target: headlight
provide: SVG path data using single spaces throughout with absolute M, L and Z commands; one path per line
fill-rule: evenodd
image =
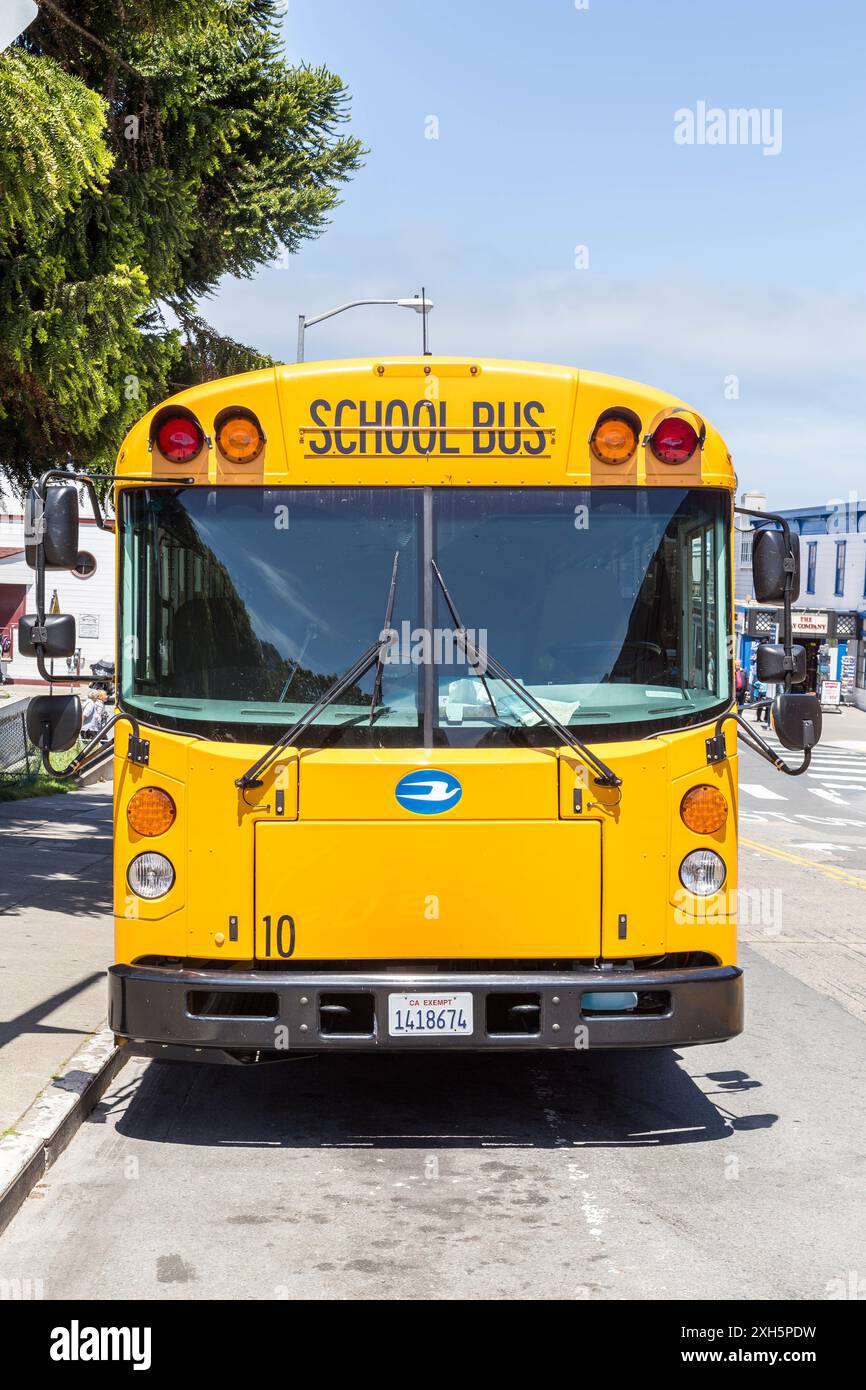
M 174 868 L 166 856 L 155 852 L 146 852 L 139 855 L 131 861 L 127 871 L 127 881 L 130 888 L 137 896 L 147 899 L 154 899 L 164 896 L 172 887 L 175 877 Z
M 700 849 L 691 852 L 683 860 L 680 867 L 680 880 L 686 889 L 697 896 L 708 897 L 718 892 L 724 884 L 726 876 L 725 863 L 719 855 L 712 850 Z

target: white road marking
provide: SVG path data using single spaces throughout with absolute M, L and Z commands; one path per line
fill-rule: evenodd
M 805 774 L 809 777 L 837 781 L 849 781 L 862 782 L 865 776 L 864 772 L 844 772 L 833 770 L 820 770 L 818 771 L 810 770 Z
M 840 760 L 834 759 L 830 760 L 821 758 L 812 757 L 812 765 L 824 769 L 855 770 L 863 767 L 863 763 L 850 759 Z
M 786 801 L 788 798 L 760 784 L 752 784 L 740 783 L 740 792 L 746 792 L 758 799 L 767 800 Z
M 825 745 L 820 743 L 812 749 L 814 759 L 825 759 L 829 761 L 840 761 L 855 762 L 862 761 L 863 757 L 862 751 L 838 745 Z M 764 739 L 772 748 L 785 751 L 785 747 L 779 740 L 772 736 L 768 738 L 764 734 Z
M 819 851 L 831 852 L 840 851 L 851 851 L 856 847 L 851 845 L 837 844 L 830 842 L 796 842 L 795 847 L 799 849 L 809 849 Z
M 834 804 L 847 807 L 848 803 L 834 791 L 813 787 L 806 788 L 813 794 Z
M 801 820 L 811 824 L 840 827 L 866 829 L 866 821 L 848 818 L 826 817 L 808 815 L 804 813 L 797 813 L 797 820 Z

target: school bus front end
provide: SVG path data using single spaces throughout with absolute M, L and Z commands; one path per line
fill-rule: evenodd
M 133 429 L 119 460 L 118 515 L 121 706 L 139 722 L 144 756 L 132 761 L 118 732 L 115 763 L 117 953 L 110 975 L 110 1024 L 132 1049 L 148 1055 L 248 1062 L 309 1050 L 381 1048 L 622 1048 L 722 1041 L 742 1030 L 742 975 L 736 963 L 736 743 L 729 733 L 726 759 L 709 761 L 706 741 L 731 703 L 731 520 L 733 473 L 723 440 L 681 402 L 635 383 L 539 364 L 423 358 L 309 364 L 220 381 L 176 397 Z

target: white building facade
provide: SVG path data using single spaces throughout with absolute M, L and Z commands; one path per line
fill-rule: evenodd
M 805 646 L 807 655 L 807 688 L 821 690 L 825 681 L 841 701 L 866 709 L 866 641 L 863 634 L 866 617 L 866 501 L 853 494 L 848 498 L 813 507 L 779 511 L 799 538 L 801 574 L 799 597 L 793 608 L 794 639 Z M 747 671 L 753 663 L 755 647 L 761 640 L 772 640 L 780 611 L 756 603 L 753 592 L 751 564 L 752 532 L 758 520 L 738 516 L 735 543 L 735 602 L 739 657 Z M 767 510 L 766 496 L 758 493 L 745 493 L 739 504 L 761 512 Z
M 74 658 L 54 660 L 54 673 L 60 681 L 79 676 L 87 684 L 92 661 L 115 658 L 115 534 L 98 528 L 86 495 L 80 501 L 79 559 L 73 571 L 46 571 L 46 609 L 75 615 L 78 648 Z M 24 501 L 8 491 L 0 492 L 0 646 L 3 650 L 2 667 L 7 681 L 24 686 L 44 686 L 34 658 L 20 656 L 18 645 L 18 621 L 22 614 L 35 614 L 35 572 L 26 565 L 24 549 Z

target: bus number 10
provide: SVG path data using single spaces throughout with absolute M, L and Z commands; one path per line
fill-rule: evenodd
M 276 922 L 275 935 L 276 952 L 279 957 L 288 958 L 293 955 L 295 948 L 295 924 L 293 918 L 287 914 L 279 917 Z M 270 915 L 266 915 L 263 919 L 265 930 L 265 956 L 270 957 L 272 953 L 272 919 Z

